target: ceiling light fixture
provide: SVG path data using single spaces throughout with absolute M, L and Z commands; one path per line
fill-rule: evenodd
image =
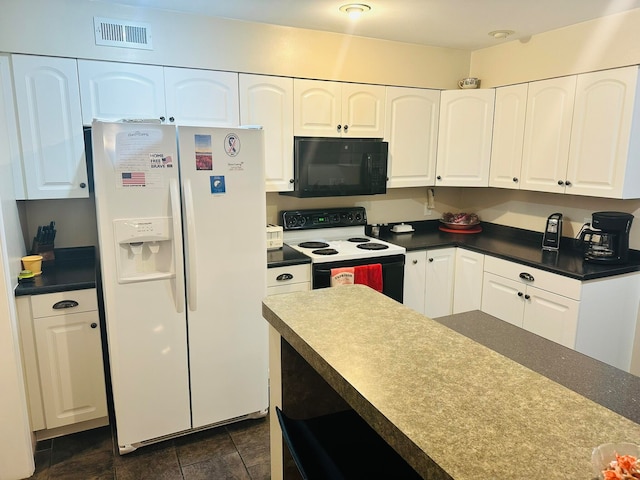
M 511 35 L 513 35 L 515 32 L 511 30 L 495 30 L 497 31 L 492 31 L 488 33 L 488 35 L 493 37 L 496 39 L 505 39 Z
M 363 13 L 371 10 L 370 6 L 363 4 L 353 3 L 355 4 L 348 4 L 341 6 L 339 10 L 348 14 L 351 19 L 356 19 L 360 17 Z

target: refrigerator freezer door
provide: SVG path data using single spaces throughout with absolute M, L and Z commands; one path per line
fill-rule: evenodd
M 178 127 L 181 176 L 183 183 L 185 218 L 185 243 L 190 247 L 187 251 L 187 290 L 189 300 L 197 298 L 197 305 L 188 305 L 188 325 L 193 423 L 194 428 L 266 410 L 268 406 L 268 344 L 267 325 L 261 316 L 261 302 L 266 294 L 266 242 L 264 234 L 266 219 L 262 130 L 211 128 Z
M 92 129 L 94 176 L 102 282 L 118 443 L 122 451 L 128 450 L 133 444 L 186 430 L 191 427 L 189 397 L 186 315 L 181 305 L 185 295 L 178 286 L 184 275 L 181 221 L 173 217 L 180 214 L 179 204 L 173 213 L 169 187 L 173 182 L 177 188 L 178 170 L 175 126 L 148 124 L 122 124 L 94 122 Z M 140 275 L 142 280 L 137 282 L 132 274 L 127 283 L 118 283 L 117 263 L 129 260 L 140 265 L 130 265 L 131 269 L 157 268 L 169 273 L 157 277 Z M 139 242 L 133 241 L 123 247 L 116 235 L 117 225 L 121 225 L 131 218 L 127 235 L 140 235 Z M 154 255 L 163 255 L 162 264 L 149 260 Z M 149 235 L 161 232 L 158 243 Z M 155 218 L 146 228 L 143 219 Z M 118 235 L 125 235 L 121 229 Z

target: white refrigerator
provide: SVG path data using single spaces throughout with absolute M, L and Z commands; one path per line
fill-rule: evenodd
M 268 329 L 261 316 L 261 302 L 266 293 L 266 213 L 265 204 L 263 134 L 261 129 L 192 127 L 130 122 L 110 123 L 95 121 L 92 127 L 93 163 L 103 297 L 117 439 L 121 455 L 142 446 L 195 430 L 266 414 L 268 406 Z

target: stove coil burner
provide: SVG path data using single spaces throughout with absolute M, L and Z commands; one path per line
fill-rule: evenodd
M 358 244 L 357 247 L 358 248 L 365 250 L 380 250 L 389 249 L 388 245 L 386 245 L 378 243 L 361 243 L 363 244 Z
M 323 249 L 313 250 L 312 253 L 318 255 L 333 255 L 338 254 L 338 251 L 332 248 L 321 248 Z
M 370 241 L 370 239 L 369 238 L 361 237 L 351 237 L 353 238 L 349 238 L 348 241 L 354 243 L 365 243 Z
M 329 244 L 324 242 L 316 241 L 310 241 L 306 242 L 303 242 L 298 245 L 299 247 L 304 248 L 319 249 L 323 249 L 330 246 L 329 245 Z

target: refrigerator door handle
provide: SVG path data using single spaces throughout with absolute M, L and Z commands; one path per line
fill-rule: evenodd
M 197 274 L 195 256 L 196 258 L 196 242 L 195 219 L 192 188 L 190 179 L 186 179 L 183 183 L 184 200 L 186 213 L 185 218 L 187 237 L 187 299 L 189 310 L 194 311 L 197 309 Z
M 175 301 L 177 313 L 182 313 L 184 309 L 185 294 L 184 277 L 180 272 L 180 268 L 179 261 L 182 257 L 182 248 L 178 240 L 181 232 L 181 222 L 180 199 L 177 179 L 170 179 L 170 197 L 172 217 L 173 235 L 175 282 Z

